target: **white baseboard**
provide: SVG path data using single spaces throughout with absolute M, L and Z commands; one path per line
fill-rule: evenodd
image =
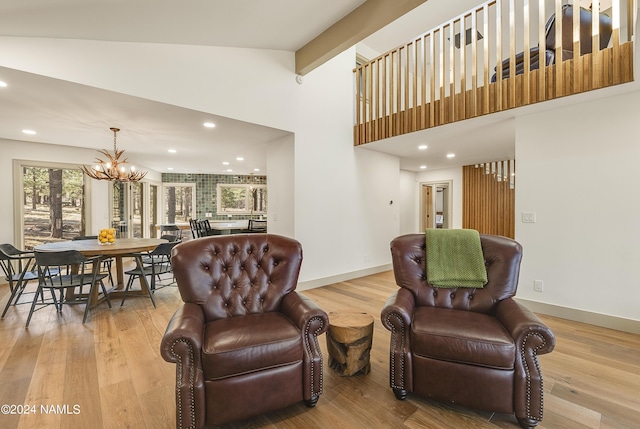
M 386 264 L 384 265 L 346 273 L 328 277 L 299 282 L 296 290 L 302 291 L 350 280 L 391 270 L 393 266 L 390 264 Z
M 640 321 L 628 319 L 581 310 L 528 300 L 520 298 L 515 298 L 533 312 L 598 326 L 638 334 L 640 333 Z

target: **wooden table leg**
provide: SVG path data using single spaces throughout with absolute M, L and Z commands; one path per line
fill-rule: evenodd
M 117 284 L 114 288 L 120 290 L 124 288 L 124 273 L 123 258 L 120 254 L 119 256 L 115 256 L 116 264 L 116 268 Z

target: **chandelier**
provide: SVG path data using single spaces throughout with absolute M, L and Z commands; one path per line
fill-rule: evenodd
M 109 129 L 114 132 L 113 145 L 113 154 L 109 153 L 106 149 L 98 151 L 107 157 L 107 161 L 98 158 L 94 161 L 97 163 L 94 167 L 81 166 L 82 171 L 93 179 L 126 182 L 137 182 L 146 176 L 147 172 L 140 172 L 136 171 L 134 166 L 127 167 L 123 164 L 128 164 L 127 159 L 120 160 L 125 150 L 117 150 L 116 137 L 119 128 L 113 127 Z

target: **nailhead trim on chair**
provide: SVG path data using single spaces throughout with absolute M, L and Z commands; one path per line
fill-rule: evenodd
M 185 343 L 189 349 L 191 362 L 195 363 L 193 349 L 190 342 L 181 338 L 173 344 L 171 350 L 172 354 L 177 358 L 177 365 L 176 369 L 177 373 L 177 377 L 176 384 L 177 384 L 176 393 L 178 417 L 178 428 L 184 428 L 183 423 L 182 409 L 181 390 L 178 386 L 182 385 L 183 364 L 180 355 L 176 353 L 174 349 L 177 343 Z M 190 414 L 192 425 L 188 426 L 189 429 L 195 429 L 196 425 L 195 422 L 194 385 L 195 372 L 192 366 L 189 372 L 190 373 L 189 388 L 191 400 L 189 401 L 190 405 Z
M 314 366 L 313 359 L 311 359 L 311 375 L 310 394 L 310 398 L 323 393 L 323 364 L 322 353 L 320 353 L 320 384 L 318 392 L 316 394 L 314 387 Z M 322 319 L 318 317 L 312 317 L 305 328 L 305 338 L 308 338 L 310 326 L 313 321 L 319 321 L 320 325 L 313 335 L 314 343 L 315 341 L 316 350 L 321 350 L 318 341 L 318 334 L 322 329 L 323 326 Z M 310 359 L 314 357 L 312 352 L 310 343 L 306 340 L 305 342 Z
M 403 321 L 401 317 L 390 313 L 387 317 L 387 323 L 391 328 L 392 333 L 391 336 L 391 348 L 390 359 L 390 383 L 392 388 L 399 389 L 404 389 L 405 357 L 404 350 L 405 346 L 404 341 L 404 331 L 405 329 Z M 392 316 L 396 316 L 402 327 L 401 344 L 402 349 L 401 358 L 401 375 L 400 373 L 401 381 L 400 379 L 401 385 L 399 386 L 394 384 L 396 380 L 395 373 L 395 355 L 394 351 L 396 347 L 396 336 L 397 332 L 394 325 L 390 320 Z
M 527 385 L 527 400 L 526 402 L 527 418 L 541 421 L 543 418 L 543 402 L 544 398 L 543 391 L 543 380 L 538 358 L 537 355 L 537 350 L 546 346 L 546 342 L 543 336 L 536 333 L 528 333 L 525 337 L 520 350 L 523 363 L 525 370 Z M 533 336 L 537 336 L 542 342 L 541 346 L 532 349 L 533 359 L 537 371 L 540 376 L 540 397 L 541 399 L 539 416 L 535 417 L 531 415 L 531 375 L 526 356 L 526 350 L 525 346 L 528 339 Z

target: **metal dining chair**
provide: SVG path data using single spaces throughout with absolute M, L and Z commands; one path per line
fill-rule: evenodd
M 103 281 L 108 275 L 100 272 L 100 256 L 86 257 L 76 250 L 65 250 L 67 251 L 46 252 L 38 251 L 34 252 L 38 275 L 38 288 L 31 307 L 26 323 L 28 328 L 32 315 L 36 310 L 36 306 L 40 304 L 40 309 L 52 304 L 56 306 L 57 312 L 62 313 L 62 304 L 72 304 L 85 303 L 85 309 L 82 323 L 85 324 L 90 308 L 89 303 L 93 294 L 98 292 L 94 289 L 99 285 L 110 309 L 111 303 Z M 75 296 L 73 300 L 67 299 L 70 291 L 87 285 L 91 286 L 88 294 Z M 43 293 L 46 288 L 50 291 L 52 299 L 38 304 L 38 295 Z
M 153 295 L 156 290 L 168 285 L 161 285 L 158 281 L 161 275 L 169 274 L 173 275 L 171 263 L 171 253 L 173 248 L 181 242 L 175 241 L 160 244 L 153 250 L 149 252 L 134 255 L 137 262 L 136 267 L 125 272 L 129 276 L 121 304 L 123 306 L 129 291 L 135 279 L 139 279 L 142 281 L 141 277 L 150 277 L 148 293 L 154 307 L 156 307 L 155 299 Z
M 167 234 L 163 235 L 162 234 L 160 238 L 168 241 L 169 242 L 174 242 L 179 241 L 179 239 L 177 235 Z
M 114 287 L 114 282 L 112 272 L 112 267 L 114 259 L 112 258 L 103 258 L 101 261 L 102 268 L 104 273 L 107 273 L 111 287 Z M 92 236 L 76 236 L 71 239 L 75 241 L 82 240 L 98 240 L 97 234 Z
M 34 260 L 34 253 L 31 251 L 20 250 L 10 244 L 5 243 L 0 245 L 0 262 L 5 278 L 9 285 L 11 294 L 5 306 L 1 316 L 3 319 L 11 305 L 30 303 L 31 302 L 19 302 L 22 296 L 28 283 L 38 279 L 37 269 Z
M 164 225 L 160 225 L 161 235 L 174 235 L 178 239 L 182 239 L 182 231 L 177 225 L 173 224 L 168 224 Z

